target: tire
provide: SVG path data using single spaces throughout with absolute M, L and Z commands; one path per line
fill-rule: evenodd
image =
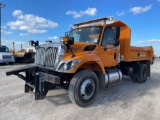
M 131 80 L 134 82 L 137 82 L 137 77 L 131 76 Z
M 148 69 L 146 64 L 139 64 L 138 69 L 139 67 L 139 71 L 137 73 L 137 82 L 142 83 L 146 82 L 147 79 Z
M 99 82 L 97 77 L 95 73 L 91 71 L 87 70 L 84 70 L 80 71 L 74 75 L 70 82 L 69 87 L 69 97 L 71 101 L 81 107 L 86 107 L 92 104 L 94 101 L 96 97 L 99 90 Z
M 14 62 L 11 62 L 10 65 L 14 65 Z

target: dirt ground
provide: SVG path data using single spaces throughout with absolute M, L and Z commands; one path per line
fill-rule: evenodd
M 25 82 L 16 76 L 12 75 L 7 77 L 5 74 L 6 71 L 22 66 L 23 65 L 4 66 L 0 66 L 0 120 L 59 120 L 160 120 L 160 59 L 157 59 L 151 67 L 151 76 L 146 83 L 141 84 L 132 82 L 129 78 L 124 78 L 122 83 L 115 86 L 109 87 L 104 90 L 101 90 L 95 102 L 90 106 L 86 108 L 82 108 L 77 106 L 70 101 L 67 90 L 61 88 L 57 88 L 53 90 L 49 91 L 45 99 L 37 101 L 34 100 L 34 94 L 28 93 L 24 93 L 24 84 Z

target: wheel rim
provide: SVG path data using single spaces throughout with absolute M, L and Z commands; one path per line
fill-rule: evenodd
M 94 93 L 95 89 L 95 85 L 93 81 L 94 80 L 88 79 L 87 79 L 83 81 L 81 85 L 80 92 L 80 96 L 81 94 L 82 99 L 87 100 L 91 98 Z

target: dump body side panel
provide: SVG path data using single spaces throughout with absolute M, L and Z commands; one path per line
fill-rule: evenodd
M 153 49 L 150 45 L 150 47 L 139 47 L 131 46 L 130 49 L 130 56 L 128 60 L 125 61 L 137 61 L 146 60 L 150 60 L 151 62 L 153 55 Z

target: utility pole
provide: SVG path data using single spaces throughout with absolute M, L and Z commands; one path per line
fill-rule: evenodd
M 3 4 L 1 1 L 0 4 L 0 47 L 1 45 L 1 32 L 2 34 L 1 29 L 1 9 L 5 7 L 6 4 Z

